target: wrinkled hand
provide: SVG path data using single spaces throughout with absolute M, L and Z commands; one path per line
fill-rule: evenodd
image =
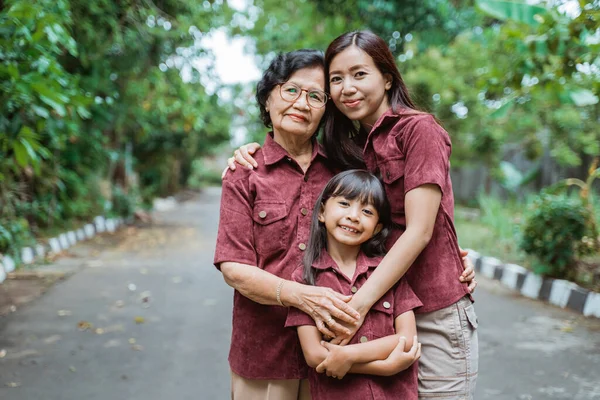
M 325 372 L 327 376 L 334 378 L 341 379 L 348 373 L 353 364 L 347 353 L 346 348 L 326 342 L 322 341 L 321 345 L 329 351 L 327 358 L 316 367 L 316 371 L 319 373 Z
M 236 169 L 236 163 L 246 168 L 251 169 L 258 167 L 256 160 L 251 156 L 262 146 L 258 143 L 254 142 L 240 146 L 240 148 L 235 150 L 233 156 L 228 159 L 228 166 L 224 170 L 222 174 L 222 179 L 224 178 L 228 170 L 232 170 L 232 171 Z
M 469 251 L 463 250 L 461 247 L 460 251 L 460 255 L 462 258 L 464 270 L 462 274 L 459 279 L 462 282 L 468 284 L 468 289 L 470 293 L 473 293 L 477 285 L 477 281 L 475 279 L 475 272 L 473 264 L 467 256 Z
M 411 348 L 408 352 L 405 351 L 406 341 L 406 337 L 400 337 L 397 345 L 384 362 L 389 365 L 391 374 L 396 374 L 406 369 L 421 357 L 421 344 L 417 340 L 417 336 L 414 336 L 413 340 L 413 344 Z
M 331 337 L 335 337 L 341 334 L 351 334 L 346 326 L 352 326 L 360 319 L 360 314 L 348 304 L 352 297 L 340 294 L 329 288 L 304 285 L 304 289 L 297 296 L 298 308 L 312 317 L 321 333 Z M 343 322 L 347 325 L 345 326 L 339 322 Z

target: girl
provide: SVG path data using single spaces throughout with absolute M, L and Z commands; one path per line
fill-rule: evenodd
M 303 353 L 309 366 L 313 368 L 309 373 L 309 381 L 313 400 L 326 399 L 417 399 L 417 360 L 420 355 L 420 346 L 417 342 L 415 320 L 413 309 L 419 307 L 421 303 L 404 280 L 400 280 L 394 287 L 385 293 L 370 310 L 361 327 L 348 346 L 337 346 L 321 341 L 321 335 L 311 317 L 294 308 L 289 310 L 286 326 L 296 326 Z M 295 279 L 306 284 L 329 287 L 342 294 L 352 295 L 364 284 L 382 259 L 391 225 L 390 208 L 382 185 L 374 175 L 362 170 L 350 170 L 337 175 L 329 181 L 319 196 L 313 212 L 309 242 L 303 260 L 303 267 L 294 274 Z M 323 363 L 327 364 L 327 376 L 317 372 L 323 372 Z M 331 378 L 342 379 L 347 372 L 353 373 L 342 381 Z

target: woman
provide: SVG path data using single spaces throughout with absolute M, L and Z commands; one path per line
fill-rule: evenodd
M 349 332 L 339 321 L 352 326 L 360 316 L 346 304 L 351 299 L 327 288 L 304 285 L 290 280 L 293 271 L 299 266 L 307 243 L 313 205 L 320 191 L 333 175 L 331 165 L 315 138 L 328 98 L 325 92 L 323 52 L 312 50 L 300 50 L 277 56 L 266 71 L 257 86 L 257 99 L 264 124 L 273 129 L 268 134 L 261 150 L 255 154 L 259 167 L 255 172 L 241 169 L 227 175 L 223 181 L 219 227 L 214 262 L 223 274 L 225 281 L 235 289 L 232 338 L 229 356 L 232 379 L 232 399 L 282 400 L 310 398 L 306 382 L 307 370 L 295 330 L 284 328 L 288 307 L 295 307 L 313 316 L 320 330 L 331 336 Z
M 371 306 L 406 273 L 406 277 L 424 306 L 417 311 L 417 329 L 422 348 L 419 371 L 419 396 L 423 398 L 450 399 L 472 397 L 477 375 L 477 320 L 469 295 L 477 284 L 470 276 L 461 275 L 462 263 L 453 222 L 453 198 L 449 172 L 450 141 L 448 135 L 430 115 L 417 110 L 413 104 L 389 49 L 383 40 L 370 32 L 350 32 L 339 37 L 331 43 L 326 52 L 327 75 L 331 96 L 334 104 L 326 118 L 324 144 L 331 159 L 344 169 L 364 167 L 381 176 L 392 206 L 394 221 L 398 227 L 390 243 L 390 250 L 374 273 L 348 303 L 361 314 L 361 322 L 350 328 L 352 335 L 340 335 L 332 342 L 345 344 L 357 330 Z M 469 286 L 459 282 L 458 275 L 463 283 L 473 280 Z

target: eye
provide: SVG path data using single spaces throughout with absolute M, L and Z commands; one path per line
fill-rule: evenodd
M 330 78 L 330 83 L 336 83 L 341 82 L 341 77 L 337 76 L 334 76 Z
M 324 94 L 318 91 L 312 91 L 310 92 L 309 93 L 309 97 L 320 102 L 324 102 L 325 96 L 324 98 Z
M 360 78 L 361 78 L 367 75 L 368 74 L 364 71 L 358 71 L 355 73 L 355 77 Z
M 339 200 L 338 203 L 339 204 L 343 206 L 349 206 L 349 202 L 345 200 Z
M 285 87 L 284 90 L 285 91 L 289 93 L 293 94 L 297 93 L 297 89 L 293 87 Z
M 363 211 L 365 214 L 370 215 L 370 216 L 375 215 L 374 211 L 370 209 L 363 209 Z

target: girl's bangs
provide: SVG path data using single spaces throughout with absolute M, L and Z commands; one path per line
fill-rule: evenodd
M 343 177 L 337 184 L 332 192 L 330 197 L 343 197 L 349 200 L 358 200 L 360 203 L 373 205 L 379 211 L 385 202 L 385 194 L 380 184 L 369 179 L 360 179 L 358 176 L 349 174 Z

